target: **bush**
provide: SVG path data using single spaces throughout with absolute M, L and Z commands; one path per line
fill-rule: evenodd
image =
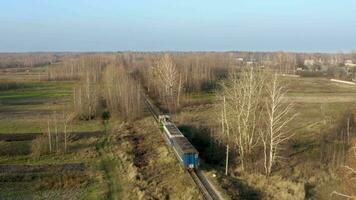
M 251 175 L 247 175 L 246 180 L 248 183 L 256 188 L 260 191 L 262 191 L 262 199 L 277 199 L 281 200 L 304 199 L 305 196 L 304 185 L 303 183 L 299 183 L 286 180 L 280 177 L 281 176 L 276 176 L 266 177 L 263 175 L 249 174 Z
M 38 157 L 42 155 L 48 154 L 49 152 L 48 141 L 48 137 L 44 136 L 46 135 L 40 135 L 42 136 L 38 136 L 35 140 L 32 141 L 31 148 L 31 155 L 34 157 Z

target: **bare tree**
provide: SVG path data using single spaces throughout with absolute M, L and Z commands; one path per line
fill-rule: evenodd
M 286 129 L 288 123 L 293 119 L 295 115 L 290 115 L 292 107 L 292 103 L 283 102 L 283 99 L 286 93 L 286 89 L 282 83 L 278 78 L 277 74 L 273 74 L 265 86 L 266 90 L 267 96 L 265 107 L 265 123 L 266 127 L 260 131 L 260 134 L 263 145 L 264 159 L 264 166 L 266 175 L 269 176 L 271 173 L 273 165 L 277 162 L 280 157 L 280 153 L 283 142 L 285 142 L 293 136 Z
M 154 74 L 156 77 L 159 83 L 158 85 L 160 94 L 166 103 L 167 106 L 170 111 L 174 110 L 178 105 L 180 97 L 179 94 L 180 96 L 181 79 L 179 82 L 180 76 L 172 59 L 170 55 L 169 54 L 165 54 L 159 61 L 157 65 L 154 68 Z
M 226 104 L 226 99 L 224 95 L 223 98 L 223 105 L 221 121 L 222 127 L 222 132 L 224 137 L 225 135 L 226 139 L 226 148 L 225 171 L 225 175 L 229 174 L 228 173 L 229 163 L 229 143 L 230 135 L 229 124 L 227 119 Z
M 101 73 L 101 67 L 97 66 L 92 66 L 94 67 L 89 67 L 85 68 L 84 72 L 79 85 L 74 90 L 73 100 L 74 102 L 74 108 L 78 117 L 81 119 L 86 119 L 86 120 L 94 118 L 96 116 L 99 103 L 100 92 L 99 88 L 99 84 Z
M 138 117 L 142 114 L 141 90 L 141 86 L 134 80 L 122 66 L 108 65 L 104 72 L 104 89 L 103 93 L 106 100 L 108 109 L 112 113 L 119 113 L 126 118 L 130 120 L 136 119 Z
M 247 156 L 251 154 L 253 150 L 258 144 L 258 131 L 257 133 L 258 120 L 261 108 L 261 103 L 263 84 L 263 73 L 250 68 L 241 72 L 240 74 L 232 73 L 228 81 L 222 84 L 223 94 L 226 98 L 226 102 L 224 102 L 224 110 L 227 112 L 224 117 L 226 118 L 225 124 L 229 124 L 229 133 L 237 150 L 242 170 L 244 170 Z
M 341 167 L 344 169 L 344 177 L 346 184 L 346 191 L 348 192 L 340 193 L 342 192 L 333 191 L 330 195 L 331 197 L 335 196 L 339 196 L 344 197 L 347 199 L 356 199 L 356 192 L 355 182 L 356 170 L 350 165 L 345 165 Z M 351 164 L 355 163 L 356 157 L 356 146 L 355 146 L 353 148 L 352 146 L 350 153 L 351 155 L 350 159 L 351 159 L 349 164 Z

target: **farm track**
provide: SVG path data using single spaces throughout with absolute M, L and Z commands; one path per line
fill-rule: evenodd
M 100 169 L 103 171 L 104 176 L 106 180 L 108 190 L 106 194 L 106 198 L 114 200 L 119 199 L 119 194 L 121 190 L 121 188 L 118 181 L 118 173 L 119 173 L 117 169 L 118 162 L 113 153 L 112 150 L 111 146 L 112 136 L 107 134 L 102 136 L 102 137 L 96 146 L 96 148 L 98 152 L 100 157 L 99 164 Z

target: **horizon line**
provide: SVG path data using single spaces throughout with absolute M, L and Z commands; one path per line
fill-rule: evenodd
M 140 53 L 162 53 L 166 52 L 177 53 L 233 53 L 242 52 L 265 53 L 277 53 L 279 52 L 288 53 L 303 54 L 301 53 L 316 54 L 350 54 L 355 52 L 356 50 L 340 51 L 342 50 L 334 51 L 314 51 L 282 50 L 46 50 L 40 51 L 0 51 L 0 54 L 33 54 L 56 53 L 121 53 L 125 52 Z

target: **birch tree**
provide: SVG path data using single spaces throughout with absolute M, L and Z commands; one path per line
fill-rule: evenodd
M 223 137 L 226 137 L 226 150 L 225 167 L 225 175 L 229 174 L 228 173 L 229 163 L 229 143 L 230 135 L 229 124 L 227 119 L 226 104 L 226 99 L 224 95 L 223 98 L 223 106 L 221 120 L 222 129 Z
M 141 87 L 128 73 L 122 66 L 109 65 L 106 68 L 103 75 L 104 77 L 104 88 L 103 92 L 108 108 L 111 113 L 118 113 L 123 116 L 127 119 L 132 120 L 138 118 L 142 114 L 141 91 Z
M 179 102 L 181 91 L 182 84 L 181 77 L 179 74 L 173 61 L 169 54 L 165 54 L 158 62 L 158 63 L 154 68 L 154 75 L 156 79 L 157 77 L 158 82 L 157 87 L 159 87 L 158 90 L 162 99 L 165 101 L 167 106 L 170 111 L 174 110 L 178 105 L 179 107 Z
M 258 134 L 257 130 L 258 120 L 261 109 L 261 103 L 263 84 L 263 73 L 252 68 L 245 70 L 238 74 L 236 72 L 232 73 L 228 81 L 222 84 L 223 94 L 226 99 L 223 107 L 226 112 L 224 115 L 225 120 L 224 125 L 229 124 L 228 130 L 230 139 L 233 141 L 234 145 L 237 149 L 238 159 L 240 161 L 241 169 L 244 170 L 246 160 L 258 143 Z
M 90 120 L 96 116 L 99 105 L 100 96 L 99 83 L 100 78 L 101 74 L 101 66 L 95 66 L 93 67 L 87 67 L 83 73 L 81 80 L 78 86 L 74 90 L 73 99 L 75 112 L 80 119 Z
M 265 173 L 268 177 L 271 174 L 273 165 L 281 158 L 280 153 L 282 148 L 282 144 L 288 140 L 293 136 L 286 129 L 288 124 L 296 115 L 291 115 L 292 105 L 291 103 L 284 102 L 283 99 L 286 93 L 286 89 L 282 83 L 278 78 L 277 74 L 272 74 L 265 86 L 266 92 L 267 97 L 265 101 L 265 128 L 260 131 L 261 135 L 261 140 L 263 145 L 264 159 L 264 165 Z

